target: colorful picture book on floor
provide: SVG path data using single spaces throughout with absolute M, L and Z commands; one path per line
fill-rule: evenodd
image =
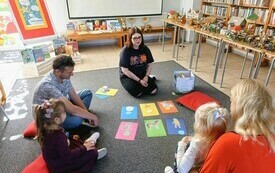
M 179 117 L 175 114 L 179 112 L 178 111 L 172 100 L 168 100 L 164 101 L 157 101 L 158 109 L 155 103 L 143 103 L 139 105 L 140 109 L 141 117 L 149 117 L 160 116 L 159 109 L 162 114 L 170 114 L 165 117 L 166 130 L 164 124 L 162 119 L 144 119 L 144 124 L 146 131 L 147 137 L 163 137 L 169 135 L 187 135 L 187 131 L 183 117 Z M 118 129 L 116 134 L 115 139 L 128 140 L 134 140 L 137 130 L 138 126 L 138 122 L 126 122 L 122 121 Z M 121 120 L 137 120 L 139 115 L 138 106 L 134 105 L 130 105 L 126 106 L 122 106 L 120 116 Z
M 168 117 L 164 118 L 166 119 L 166 124 L 168 132 L 168 134 L 173 135 L 187 135 L 187 132 L 183 118 L 177 117 Z
M 155 116 L 159 115 L 159 113 L 155 103 L 143 103 L 145 104 L 140 104 L 141 111 L 143 116 L 146 117 L 151 116 Z
M 134 122 L 123 122 L 125 121 L 121 122 L 115 137 L 115 139 L 130 140 L 134 140 L 135 138 L 138 126 L 138 123 Z
M 138 115 L 138 111 L 137 106 L 123 106 L 121 112 L 121 119 L 137 119 Z
M 166 132 L 165 130 L 161 119 L 154 119 L 150 120 L 144 120 L 144 122 L 148 138 L 149 137 L 154 137 L 167 136 Z
M 118 89 L 109 88 L 108 86 L 103 86 L 97 90 L 96 93 L 96 94 L 101 95 L 111 96 L 115 96 L 118 90 Z

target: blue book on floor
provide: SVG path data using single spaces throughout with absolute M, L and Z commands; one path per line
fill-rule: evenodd
M 166 124 L 168 132 L 168 134 L 173 135 L 187 135 L 187 132 L 183 118 L 177 117 L 169 117 L 165 118 L 166 120 Z
M 121 112 L 121 119 L 137 119 L 138 109 L 137 111 L 137 106 L 123 106 Z

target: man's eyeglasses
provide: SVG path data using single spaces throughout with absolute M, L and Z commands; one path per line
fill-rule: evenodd
M 137 40 L 141 39 L 141 36 L 137 36 L 139 37 L 132 37 L 133 40 Z

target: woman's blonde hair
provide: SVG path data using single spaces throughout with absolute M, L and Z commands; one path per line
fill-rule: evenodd
M 206 143 L 210 144 L 217 139 L 223 134 L 226 132 L 228 126 L 228 122 L 229 116 L 227 109 L 220 107 L 217 103 L 213 102 L 211 102 L 200 106 L 196 111 L 195 115 L 194 132 L 194 138 Z
M 64 114 L 65 108 L 65 106 L 63 102 L 59 100 L 55 99 L 51 99 L 49 100 L 50 101 L 46 100 L 40 105 L 36 105 L 35 108 L 35 118 L 37 130 L 37 139 L 40 145 L 43 145 L 44 138 L 46 134 L 50 132 L 49 127 L 54 124 L 56 123 L 55 120 L 56 117 L 60 117 L 63 112 Z
M 255 81 L 250 79 L 244 79 L 233 87 L 231 90 L 231 113 L 234 125 L 234 129 L 238 134 L 242 135 L 245 140 L 251 137 L 255 140 L 257 139 L 257 135 L 264 135 L 268 142 L 273 152 L 275 152 L 275 142 L 274 133 L 275 121 L 274 108 L 272 105 L 272 97 L 265 87 L 261 85 Z

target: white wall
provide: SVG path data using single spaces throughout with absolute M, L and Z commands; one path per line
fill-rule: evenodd
M 185 13 L 190 9 L 200 10 L 201 8 L 202 0 L 182 0 L 180 6 L 181 11 L 183 11 Z M 187 42 L 188 42 L 192 41 L 193 35 L 193 33 L 188 30 L 186 33 L 186 37 L 185 37 Z
M 69 23 L 69 20 L 67 11 L 66 0 L 45 0 L 48 10 L 50 16 L 54 27 L 57 34 L 57 35 L 64 34 L 66 30 L 66 24 Z
M 45 0 L 52 22 L 58 36 L 59 35 L 64 34 L 66 31 L 66 25 L 69 21 L 68 15 L 67 11 L 66 0 Z M 153 26 L 162 26 L 163 24 L 160 19 L 163 17 L 166 17 L 168 11 L 173 10 L 180 12 L 181 0 L 163 0 L 163 16 L 154 16 L 150 17 L 148 24 L 150 24 Z M 138 26 L 142 26 L 141 18 L 137 18 L 135 23 L 134 25 Z M 129 22 L 127 25 L 130 26 Z

